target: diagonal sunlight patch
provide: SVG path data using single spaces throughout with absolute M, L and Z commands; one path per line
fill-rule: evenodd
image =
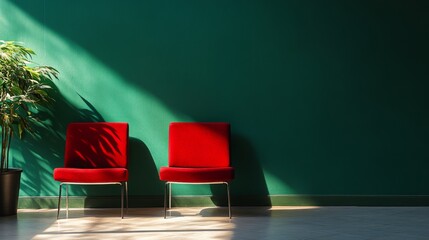
M 60 71 L 60 80 L 55 83 L 65 98 L 76 107 L 87 108 L 82 98 L 94 105 L 99 113 L 104 116 L 106 121 L 125 121 L 129 122 L 133 134 L 139 135 L 143 132 L 142 128 L 135 126 L 148 126 L 144 130 L 143 140 L 150 142 L 166 142 L 165 139 L 157 139 L 166 128 L 169 122 L 185 119 L 183 117 L 179 117 L 174 114 L 151 94 L 128 84 L 126 80 L 94 58 L 83 49 L 65 39 L 61 38 L 42 25 L 33 20 L 22 11 L 6 1 L 2 3 L 1 10 L 2 21 L 7 23 L 0 28 L 5 29 L 8 40 L 16 39 L 34 48 L 38 56 L 33 60 L 54 66 Z M 153 144 L 154 149 L 159 148 L 161 144 Z M 165 146 L 161 150 L 153 152 L 166 152 Z
M 275 175 L 271 174 L 267 171 L 264 171 L 264 176 L 266 181 L 271 183 L 270 186 L 266 186 L 268 187 L 268 193 L 271 195 L 275 195 L 281 193 L 294 193 L 294 190 L 285 183 Z
M 152 208 L 147 209 L 132 209 L 128 216 L 123 219 L 119 219 L 116 210 L 77 210 L 73 211 L 73 218 L 65 219 L 61 219 L 51 225 L 43 231 L 36 234 L 33 239 L 73 239 L 80 238 L 103 239 L 195 239 L 231 239 L 235 228 L 235 223 L 224 217 L 203 217 L 198 215 L 199 209 L 185 209 L 188 211 L 186 216 L 170 218 L 166 220 L 160 216 L 160 209 Z
M 60 71 L 60 80 L 55 82 L 60 92 L 67 102 L 78 109 L 87 109 L 101 116 L 106 121 L 128 122 L 130 126 L 130 137 L 140 140 L 148 147 L 157 168 L 167 165 L 168 124 L 173 121 L 192 121 L 189 117 L 176 114 L 151 94 L 128 83 L 128 81 L 96 59 L 83 49 L 72 42 L 59 36 L 33 19 L 9 1 L 0 1 L 0 27 L 3 39 L 23 42 L 38 54 L 33 61 L 53 66 Z M 28 177 L 28 172 L 24 171 L 20 195 L 24 196 L 47 195 L 57 195 L 57 187 L 49 171 L 44 174 L 39 174 L 36 179 Z M 32 185 L 47 186 L 39 192 L 33 187 L 26 186 L 25 182 L 32 182 Z M 134 195 L 145 195 L 144 187 L 135 188 Z M 13 157 L 16 162 L 25 163 L 24 158 L 18 154 Z M 53 167 L 46 167 L 42 161 L 37 163 L 41 169 L 49 169 Z M 69 114 L 64 111 L 56 114 Z M 75 119 L 64 119 L 69 122 Z

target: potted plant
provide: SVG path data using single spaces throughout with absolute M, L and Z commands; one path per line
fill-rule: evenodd
M 16 42 L 0 40 L 0 115 L 1 147 L 0 170 L 0 216 L 13 215 L 17 213 L 17 207 L 20 179 L 22 169 L 9 167 L 9 154 L 12 137 L 17 136 L 21 139 L 25 133 L 32 133 L 32 124 L 38 121 L 36 116 L 41 107 L 45 106 L 52 100 L 49 90 L 53 79 L 58 77 L 58 71 L 52 67 L 48 66 L 41 66 L 36 64 L 31 61 L 34 51 Z

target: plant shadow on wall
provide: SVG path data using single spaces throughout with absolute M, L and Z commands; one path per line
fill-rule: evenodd
M 13 150 L 21 155 L 14 158 L 15 164 L 24 168 L 23 177 L 21 184 L 21 196 L 57 196 L 59 183 L 53 180 L 52 172 L 55 167 L 64 167 L 64 158 L 65 136 L 68 123 L 75 122 L 104 122 L 105 120 L 91 103 L 87 101 L 84 97 L 80 96 L 87 108 L 78 108 L 64 98 L 55 86 L 53 86 L 56 92 L 54 97 L 55 101 L 50 109 L 43 109 L 37 113 L 37 117 L 42 121 L 33 127 L 37 133 L 33 138 L 26 137 L 21 144 L 14 144 Z M 129 159 L 130 181 L 133 182 L 157 185 L 154 175 L 156 171 L 150 152 L 143 142 L 134 138 L 130 138 L 129 147 Z M 70 195 L 78 196 L 105 195 L 110 192 L 119 195 L 115 186 L 72 186 L 70 189 Z M 45 203 L 39 202 L 34 204 L 41 204 L 37 207 L 46 207 Z M 130 194 L 135 187 L 134 184 L 130 184 Z M 136 169 L 144 169 L 145 174 L 141 174 L 141 171 Z M 48 207 L 55 207 L 52 203 Z M 84 204 L 91 204 L 91 202 L 87 202 Z
M 55 102 L 50 109 L 43 109 L 36 115 L 42 122 L 34 127 L 37 133 L 33 138 L 26 138 L 23 144 L 17 145 L 16 150 L 23 156 L 17 160 L 17 165 L 29 170 L 24 172 L 21 190 L 24 195 L 31 196 L 48 196 L 58 194 L 57 189 L 58 184 L 52 179 L 52 173 L 54 168 L 63 166 L 64 162 L 63 158 L 64 154 L 66 128 L 68 122 L 83 122 L 104 121 L 98 114 L 92 110 L 84 109 L 79 109 L 70 104 L 56 89 Z M 84 190 L 76 188 L 72 190 L 77 194 L 83 194 Z M 68 114 L 56 114 L 60 112 Z

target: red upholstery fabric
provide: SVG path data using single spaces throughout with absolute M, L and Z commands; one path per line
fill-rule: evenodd
M 69 168 L 55 168 L 53 174 L 56 181 L 64 182 L 85 183 L 92 183 L 115 182 L 123 182 L 128 181 L 128 170 L 125 168 L 111 168 L 91 169 Z
M 169 131 L 169 167 L 227 167 L 230 165 L 229 158 L 229 137 L 230 125 L 227 123 L 180 123 L 171 123 Z
M 161 167 L 160 172 L 160 180 L 164 181 L 179 182 L 195 183 L 214 182 L 228 182 L 234 178 L 234 170 L 232 167 L 210 168 L 191 168 L 169 167 Z
M 91 122 L 89 123 L 72 123 L 68 125 L 66 136 L 65 157 L 65 167 L 80 168 L 103 168 L 116 167 L 127 168 L 128 127 L 128 123 L 109 123 L 105 122 L 95 123 Z
M 169 134 L 169 166 L 160 168 L 160 180 L 174 182 L 202 183 L 207 182 L 228 182 L 234 178 L 234 170 L 230 165 L 230 154 L 229 150 L 230 132 L 230 127 L 229 123 L 216 123 L 180 122 L 170 123 Z
M 53 176 L 56 181 L 65 182 L 88 183 L 119 182 L 123 182 L 128 180 L 127 160 L 128 144 L 128 123 L 115 123 L 101 122 L 99 123 L 89 122 L 87 123 L 72 123 L 68 125 L 66 136 L 66 141 L 64 163 L 64 168 L 55 168 Z

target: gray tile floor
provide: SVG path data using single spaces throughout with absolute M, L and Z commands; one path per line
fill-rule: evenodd
M 130 209 L 125 220 L 119 217 L 120 213 L 118 209 L 74 209 L 70 211 L 68 220 L 64 218 L 64 211 L 61 219 L 56 221 L 56 210 L 19 210 L 17 216 L 0 217 L 0 239 L 131 239 L 247 239 L 287 239 L 312 240 L 317 239 L 340 240 L 370 239 L 379 240 L 412 240 L 429 239 L 429 207 L 271 207 L 233 207 L 233 219 L 227 218 L 227 208 L 174 208 L 169 212 L 167 220 L 163 218 L 163 210 L 159 208 L 152 208 Z

